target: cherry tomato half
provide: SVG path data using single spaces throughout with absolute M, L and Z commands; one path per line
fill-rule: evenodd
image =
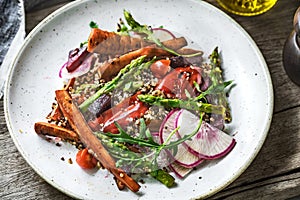
M 97 161 L 95 157 L 89 153 L 87 148 L 84 149 L 80 150 L 79 150 L 76 156 L 76 161 L 81 168 L 86 169 L 92 169 L 96 167 L 97 165 Z
M 158 78 L 163 78 L 170 70 L 170 65 L 171 61 L 170 60 L 162 59 L 164 60 L 159 60 L 153 63 L 150 67 L 151 70 L 154 76 Z

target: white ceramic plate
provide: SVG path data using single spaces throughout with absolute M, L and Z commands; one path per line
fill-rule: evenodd
M 76 1 L 60 9 L 48 17 L 33 30 L 27 38 L 22 48 L 16 57 L 7 81 L 5 96 L 5 111 L 8 128 L 17 147 L 26 160 L 37 173 L 53 186 L 71 196 L 83 199 L 183 199 L 206 197 L 219 191 L 236 179 L 249 165 L 257 154 L 263 144 L 269 128 L 273 109 L 273 92 L 269 72 L 263 57 L 256 45 L 246 32 L 235 22 L 222 12 L 209 4 L 202 1 L 191 0 L 185 1 L 160 0 L 130 1 L 93 0 L 89 1 Z M 217 45 L 222 52 L 225 76 L 227 80 L 234 80 L 237 85 L 231 92 L 229 98 L 232 109 L 233 121 L 226 129 L 235 136 L 237 144 L 230 154 L 217 162 L 210 162 L 183 180 L 177 179 L 177 187 L 169 189 L 154 181 L 148 181 L 142 185 L 139 193 L 135 194 L 129 191 L 119 191 L 115 185 L 112 176 L 105 170 L 100 170 L 96 172 L 88 172 L 83 170 L 76 164 L 70 164 L 66 161 L 70 158 L 75 161 L 76 148 L 66 143 L 59 147 L 42 139 L 35 134 L 33 127 L 35 122 L 43 120 L 50 110 L 54 97 L 54 91 L 62 86 L 62 82 L 58 76 L 58 70 L 65 61 L 69 50 L 78 47 L 79 43 L 86 40 L 90 30 L 89 21 L 96 21 L 102 29 L 115 30 L 117 22 L 122 15 L 123 9 L 129 10 L 138 21 L 155 27 L 161 25 L 170 30 L 185 36 L 196 45 L 206 52 L 206 57 Z M 60 160 L 63 156 L 65 161 Z

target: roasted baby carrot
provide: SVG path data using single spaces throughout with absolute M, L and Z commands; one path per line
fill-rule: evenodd
M 116 167 L 115 161 L 110 155 L 102 144 L 100 140 L 94 135 L 77 106 L 73 104 L 72 99 L 69 93 L 65 90 L 58 90 L 54 93 L 56 94 L 56 99 L 61 110 L 63 114 L 68 120 L 69 123 L 79 136 L 80 140 L 87 148 L 91 149 L 94 153 L 95 158 L 121 182 L 134 192 L 136 192 L 139 190 L 140 186 L 134 179 L 127 175 L 125 171 Z

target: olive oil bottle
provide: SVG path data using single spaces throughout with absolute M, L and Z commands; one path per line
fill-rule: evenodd
M 217 0 L 217 1 L 221 7 L 222 7 L 226 10 L 234 14 L 245 16 L 252 16 L 261 14 L 267 11 L 274 6 L 277 1 L 278 0 Z

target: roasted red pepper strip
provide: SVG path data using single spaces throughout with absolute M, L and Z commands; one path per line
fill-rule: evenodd
M 171 69 L 170 65 L 171 61 L 166 59 L 162 60 L 159 60 L 153 63 L 150 67 L 150 69 L 152 73 L 155 77 L 160 79 L 164 77 L 170 70 Z
M 100 130 L 104 132 L 117 133 L 118 133 L 118 130 L 114 123 L 115 122 L 116 122 L 122 126 L 126 126 L 127 125 L 131 122 L 142 117 L 148 109 L 148 105 L 140 101 L 137 97 L 139 93 L 137 93 L 131 97 L 124 100 L 120 103 L 108 110 L 103 113 L 97 118 L 92 121 L 89 122 L 89 127 L 90 125 L 91 129 L 95 131 Z
M 156 90 L 160 90 L 161 91 L 169 98 L 174 98 L 185 99 L 187 98 L 186 94 L 186 90 L 191 96 L 196 96 L 195 93 L 194 86 L 194 82 L 198 83 L 200 86 L 201 82 L 201 72 L 200 68 L 191 66 L 189 67 L 180 67 L 175 69 L 166 75 L 158 85 L 157 84 Z

